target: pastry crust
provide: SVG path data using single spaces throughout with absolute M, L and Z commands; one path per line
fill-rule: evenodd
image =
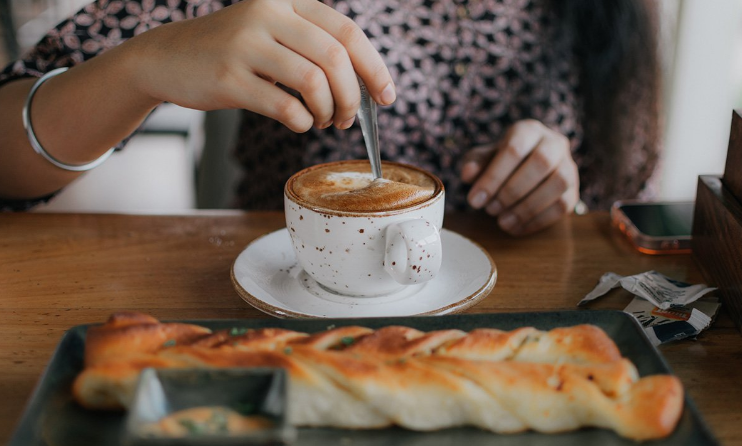
M 409 327 L 390 326 L 375 330 L 357 326 L 340 327 L 312 334 L 272 328 L 251 330 L 235 329 L 216 332 L 192 324 L 161 323 L 150 316 L 134 313 L 116 313 L 104 325 L 88 329 L 85 352 L 85 367 L 74 382 L 73 393 L 79 404 L 92 409 L 122 409 L 130 405 L 139 372 L 146 367 L 160 368 L 277 367 L 286 369 L 290 377 L 289 419 L 296 425 L 350 428 L 378 428 L 393 425 L 424 431 L 468 425 L 500 433 L 518 432 L 530 429 L 546 433 L 567 431 L 589 426 L 612 429 L 621 436 L 641 441 L 669 436 L 681 416 L 684 390 L 675 376 L 659 375 L 640 378 L 633 364 L 622 357 L 614 342 L 598 327 L 586 325 L 553 329 L 547 332 L 528 327 L 507 332 L 493 329 L 476 329 L 468 333 L 458 330 L 444 330 L 425 333 Z

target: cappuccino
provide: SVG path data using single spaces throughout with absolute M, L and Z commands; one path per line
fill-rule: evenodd
M 429 200 L 442 190 L 442 184 L 431 175 L 420 169 L 395 163 L 382 162 L 383 179 L 374 179 L 369 162 L 364 160 L 335 162 L 311 167 L 294 175 L 287 184 L 287 191 L 310 206 L 344 212 L 377 212 L 390 211 L 408 208 Z
M 295 174 L 287 182 L 284 191 L 284 205 L 287 229 L 299 266 L 325 290 L 339 295 L 365 297 L 388 295 L 411 285 L 420 284 L 433 278 L 441 267 L 442 245 L 439 232 L 443 222 L 445 193 L 442 182 L 437 177 L 416 167 L 390 162 L 383 163 L 383 179 L 374 180 L 368 160 L 352 161 L 339 161 L 310 167 Z

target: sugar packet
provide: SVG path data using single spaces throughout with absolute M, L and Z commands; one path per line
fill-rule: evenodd
M 718 297 L 706 296 L 686 306 L 679 306 L 668 309 L 662 309 L 639 297 L 635 297 L 623 311 L 633 315 L 642 326 L 650 342 L 655 346 L 665 343 L 695 336 L 710 326 L 720 306 Z
M 703 330 L 709 327 L 717 312 L 720 305 L 719 299 L 714 297 L 702 297 L 716 289 L 702 284 L 691 284 L 675 280 L 655 271 L 649 271 L 631 276 L 623 276 L 610 272 L 601 277 L 597 286 L 577 304 L 582 305 L 595 299 L 620 286 L 636 296 L 623 311 L 633 315 L 644 328 L 646 334 L 652 344 L 656 345 L 697 335 Z
M 610 272 L 603 275 L 600 279 L 598 285 L 579 302 L 578 306 L 593 300 L 620 286 L 635 295 L 645 299 L 660 309 L 666 310 L 674 306 L 688 305 L 717 288 L 701 284 L 694 285 L 672 279 L 655 271 L 649 271 L 631 276 L 623 276 Z

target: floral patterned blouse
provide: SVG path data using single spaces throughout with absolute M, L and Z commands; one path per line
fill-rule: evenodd
M 514 121 L 534 118 L 568 137 L 581 175 L 581 198 L 592 208 L 607 208 L 615 198 L 600 193 L 608 178 L 590 173 L 591 147 L 583 142 L 584 116 L 577 88 L 579 75 L 567 33 L 560 32 L 558 20 L 543 0 L 328 0 L 327 4 L 356 21 L 385 59 L 397 88 L 397 100 L 392 106 L 380 108 L 379 129 L 382 158 L 418 165 L 437 174 L 446 185 L 448 209 L 465 209 L 467 188 L 459 179 L 463 155 L 473 147 L 496 142 Z M 202 16 L 230 5 L 230 0 L 97 0 L 49 32 L 28 55 L 6 67 L 0 75 L 0 84 L 22 77 L 39 76 L 55 68 L 82 63 L 136 35 L 165 23 Z M 282 189 L 287 177 L 306 166 L 334 160 L 366 157 L 359 124 L 346 131 L 331 128 L 295 134 L 276 121 L 245 111 L 236 156 L 245 174 L 238 187 L 238 206 L 247 209 L 274 209 L 282 207 Z M 617 189 L 621 198 L 635 197 L 644 188 L 656 165 L 657 147 L 649 119 L 634 119 L 634 129 L 625 135 L 634 175 Z M 0 201 L 0 209 L 27 209 L 42 200 Z M 627 93 L 632 103 L 641 105 L 645 97 L 640 88 Z

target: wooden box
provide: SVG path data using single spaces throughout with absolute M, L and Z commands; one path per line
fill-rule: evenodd
M 732 118 L 732 124 L 724 174 L 723 183 L 737 199 L 742 200 L 742 117 L 739 112 L 735 111 Z
M 742 332 L 742 116 L 735 111 L 733 119 L 724 177 L 712 176 L 699 176 L 694 216 L 692 249 L 693 257 L 708 283 L 718 287 L 722 300 L 738 329 Z
M 738 328 L 742 331 L 742 206 L 739 201 L 722 183 L 718 176 L 701 176 L 699 178 L 693 226 L 692 255 L 708 283 L 719 288 L 723 304 L 729 312 Z

